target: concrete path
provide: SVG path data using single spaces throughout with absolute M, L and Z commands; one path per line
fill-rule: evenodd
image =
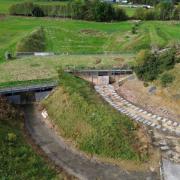
M 176 163 L 173 163 L 169 161 L 164 159 L 162 162 L 162 163 L 163 179 L 166 180 L 180 180 L 180 165 Z
M 92 159 L 89 159 L 81 154 L 75 151 L 68 147 L 60 137 L 51 129 L 47 127 L 43 121 L 41 113 L 37 111 L 35 105 L 24 105 L 23 108 L 25 116 L 26 127 L 35 141 L 43 150 L 51 160 L 55 162 L 55 164 L 59 166 L 72 175 L 80 179 L 97 180 L 154 180 L 158 179 L 156 174 L 151 172 L 143 173 L 145 172 L 129 172 L 120 168 L 116 166 L 104 163 L 100 163 Z

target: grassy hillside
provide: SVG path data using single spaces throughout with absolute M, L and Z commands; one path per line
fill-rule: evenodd
M 105 157 L 113 158 L 118 159 L 124 159 L 129 160 L 142 161 L 147 158 L 147 150 L 140 151 L 142 145 L 140 140 L 137 135 L 137 129 L 129 118 L 119 113 L 107 104 L 98 96 L 93 88 L 89 83 L 81 79 L 65 73 L 60 76 L 60 87 L 48 99 L 43 102 L 43 106 L 47 109 L 50 116 L 53 121 L 59 128 L 62 136 L 71 139 L 76 146 L 80 149 L 91 154 L 96 154 Z
M 44 82 L 48 81 L 44 79 L 54 78 L 57 79 L 57 69 L 61 66 L 65 68 L 75 68 L 73 67 L 80 68 L 104 68 L 119 67 L 131 60 L 132 60 L 133 56 L 131 55 L 121 54 L 123 55 L 68 55 L 70 56 L 64 55 L 59 56 L 41 57 L 27 57 L 16 60 L 0 63 L 0 87 L 7 86 L 12 86 L 19 84 L 23 84 L 27 85 L 28 83 L 31 84 L 43 82 Z M 31 80 L 31 82 L 27 82 L 27 80 Z M 41 78 L 41 81 L 36 80 Z
M 0 175 L 1 179 L 41 179 L 45 180 L 54 179 L 63 179 L 63 176 L 59 176 L 55 170 L 51 167 L 38 155 L 34 151 L 27 143 L 25 137 L 23 133 L 23 123 L 22 119 L 19 115 L 19 113 L 15 111 L 15 109 L 8 105 L 6 101 L 0 97 L 0 163 Z
M 61 53 L 65 53 L 67 52 L 72 53 L 85 54 L 110 52 L 121 53 L 135 53 L 141 49 L 146 48 L 153 46 L 163 46 L 173 42 L 180 40 L 180 36 L 179 32 L 180 24 L 171 22 L 166 22 L 150 21 L 141 23 L 137 31 L 137 34 L 132 34 L 131 30 L 134 24 L 133 22 L 105 23 L 89 22 L 72 20 L 68 20 L 44 18 L 34 18 L 12 17 L 1 17 L 0 22 L 1 29 L 0 30 L 0 62 L 2 62 L 4 58 L 4 54 L 6 51 L 10 51 L 14 52 L 17 42 L 21 40 L 25 36 L 32 31 L 40 26 L 43 26 L 45 30 L 47 38 L 47 44 L 46 51 L 51 51 Z

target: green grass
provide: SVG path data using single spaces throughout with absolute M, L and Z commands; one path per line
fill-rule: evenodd
M 15 52 L 16 48 L 16 44 L 25 36 L 32 31 L 40 26 L 44 27 L 46 34 L 46 40 L 47 42 L 46 51 L 52 51 L 58 53 L 63 53 L 88 54 L 93 54 L 109 52 L 120 53 L 135 53 L 144 48 L 149 48 L 152 46 L 159 46 L 161 47 L 170 43 L 180 41 L 180 34 L 178 33 L 180 28 L 180 24 L 172 23 L 168 22 L 152 21 L 143 22 L 139 27 L 137 35 L 132 34 L 131 31 L 133 24 L 133 22 L 128 21 L 124 22 L 108 23 L 102 23 L 81 21 L 65 19 L 36 18 L 10 17 L 7 16 L 1 19 L 0 22 L 1 29 L 0 30 L 0 62 L 4 61 L 4 52 L 9 51 Z
M 0 175 L 1 179 L 40 179 L 44 180 L 55 179 L 62 179 L 63 176 L 57 175 L 57 172 L 51 167 L 38 155 L 34 151 L 26 141 L 26 139 L 23 133 L 23 123 L 22 118 L 18 115 L 19 113 L 15 111 L 15 109 L 11 107 L 1 98 L 0 101 L 1 116 L 0 117 L 0 171 Z
M 64 73 L 60 78 L 60 85 L 59 89 L 55 92 L 47 99 L 43 102 L 43 106 L 48 110 L 49 115 L 54 122 L 59 128 L 62 135 L 67 138 L 73 140 L 73 144 L 74 142 L 78 148 L 90 154 L 96 154 L 108 158 L 132 160 L 137 161 L 146 159 L 148 157 L 142 151 L 141 158 L 138 149 L 141 145 L 141 141 L 137 140 L 136 131 L 133 122 L 126 116 L 122 115 L 112 108 L 101 99 L 96 93 L 92 86 L 87 82 L 79 78 L 77 78 L 72 75 Z
M 55 78 L 52 78 L 48 79 L 41 79 L 29 80 L 13 81 L 0 83 L 0 88 L 5 88 L 18 87 L 36 85 L 42 84 L 53 83 L 53 82 L 56 83 L 57 81 L 57 79 Z
M 118 67 L 132 60 L 133 56 L 125 54 L 125 55 L 121 54 L 123 55 L 68 55 L 70 56 L 64 55 L 59 56 L 41 57 L 27 57 L 16 60 L 1 63 L 0 66 L 0 87 L 9 87 L 14 86 L 31 84 L 36 83 L 42 83 L 48 81 L 49 78 L 56 79 L 57 79 L 57 69 L 61 66 L 64 68 L 99 68 L 105 68 Z M 97 61 L 101 60 L 100 61 L 97 65 Z

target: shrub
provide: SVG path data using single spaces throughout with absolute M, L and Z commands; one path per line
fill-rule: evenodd
M 11 143 L 15 143 L 17 138 L 16 135 L 17 134 L 12 133 L 8 133 L 7 136 L 7 140 Z
M 131 34 L 136 34 L 137 33 L 137 29 L 136 26 L 133 26 L 131 32 L 133 33 Z
M 139 19 L 144 20 L 144 15 L 146 10 L 143 8 L 137 8 L 134 15 L 136 19 Z
M 173 11 L 174 7 L 172 3 L 168 2 L 162 2 L 158 4 L 155 8 L 156 15 L 156 19 L 163 20 L 171 20 L 173 17 Z
M 9 52 L 5 52 L 5 59 L 8 60 L 12 59 L 13 58 L 11 53 Z
M 160 79 L 161 83 L 161 84 L 163 87 L 167 87 L 168 84 L 172 83 L 175 78 L 173 75 L 166 73 L 164 73 L 161 77 Z
M 36 6 L 38 7 L 34 7 L 32 11 L 32 15 L 36 17 L 43 17 L 44 16 L 44 12 L 43 11 L 40 7 Z
M 152 53 L 149 51 L 140 52 L 142 53 L 137 55 L 136 64 L 134 68 L 137 75 L 139 79 L 147 81 L 152 81 L 156 79 L 157 79 L 158 75 L 162 73 L 166 70 L 172 69 L 174 66 L 176 62 L 175 59 L 175 54 L 174 50 L 170 49 L 171 50 L 165 50 L 167 51 L 161 54 Z
M 143 83 L 144 87 L 148 87 L 150 85 L 146 82 Z
M 19 3 L 11 5 L 9 9 L 9 13 L 12 15 L 19 15 L 32 16 L 32 12 L 34 7 L 34 4 L 31 2 L 26 2 L 22 3 Z
M 115 19 L 115 11 L 112 5 L 108 3 L 104 2 L 96 1 L 94 5 L 93 12 L 94 16 L 94 20 L 97 21 L 102 22 L 109 21 L 113 21 L 111 20 Z
M 45 33 L 43 28 L 41 28 L 43 27 L 39 28 L 31 33 L 25 37 L 18 43 L 16 48 L 17 52 L 41 52 L 45 50 L 45 45 L 46 47 L 45 40 L 46 42 L 45 37 Z
M 176 6 L 173 13 L 173 18 L 176 20 L 180 20 L 180 4 Z
M 128 18 L 128 17 L 124 9 L 118 8 L 116 8 L 115 11 L 115 18 L 117 21 L 121 21 L 129 19 Z

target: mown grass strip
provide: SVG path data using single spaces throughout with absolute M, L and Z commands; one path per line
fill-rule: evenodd
M 57 79 L 53 78 L 49 78 L 51 79 L 38 79 L 32 80 L 18 81 L 6 82 L 0 83 L 0 89 L 5 88 L 19 87 L 26 86 L 39 85 L 43 84 L 56 83 L 57 81 Z

